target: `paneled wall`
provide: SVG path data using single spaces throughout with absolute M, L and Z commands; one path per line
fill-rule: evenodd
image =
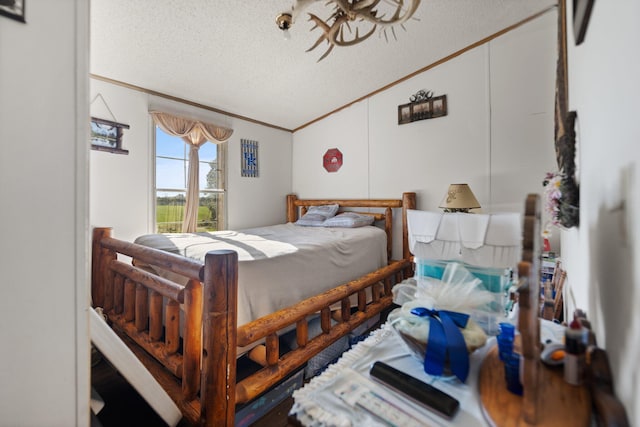
M 2 205 L 0 212 L 0 263 L 2 296 L 0 302 L 0 426 L 87 426 L 89 422 L 89 335 L 88 324 L 89 236 L 87 231 L 88 203 L 88 122 L 88 72 L 89 2 L 78 0 L 31 0 L 26 2 L 26 24 L 0 15 L 0 198 Z
M 468 183 L 481 204 L 483 212 L 522 211 L 527 193 L 541 193 L 545 173 L 556 169 L 553 138 L 554 88 L 555 84 L 557 11 L 552 11 L 520 27 L 371 97 L 342 110 L 295 133 L 293 147 L 293 191 L 305 197 L 324 197 L 335 195 L 346 197 L 398 197 L 403 191 L 416 191 L 418 195 L 418 209 L 436 210 L 450 183 Z M 435 95 L 447 95 L 448 116 L 398 125 L 397 106 L 409 102 L 409 97 L 421 89 L 433 91 Z M 328 173 L 322 166 L 322 155 L 330 148 L 339 148 L 344 156 L 344 164 L 338 172 Z
M 567 1 L 569 109 L 577 112 L 577 162 L 580 185 L 580 226 L 564 232 L 562 237 L 563 257 L 567 271 L 569 290 L 567 301 L 571 310 L 576 306 L 586 310 L 594 327 L 599 345 L 607 349 L 614 376 L 616 395 L 624 402 L 631 426 L 640 426 L 640 370 L 638 360 L 640 352 L 640 252 L 638 245 L 640 241 L 640 125 L 637 102 L 640 97 L 640 57 L 638 53 L 640 2 L 619 0 L 607 2 L 595 2 L 583 44 L 575 46 L 573 33 L 571 1 Z

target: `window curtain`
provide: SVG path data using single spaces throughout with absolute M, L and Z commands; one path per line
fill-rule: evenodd
M 182 232 L 195 232 L 196 230 L 199 202 L 199 147 L 207 141 L 218 143 L 222 143 L 227 141 L 233 133 L 232 129 L 227 128 L 191 119 L 183 118 L 160 112 L 150 112 L 155 123 L 165 132 L 170 135 L 181 137 L 190 147 L 189 154 L 187 187 Z

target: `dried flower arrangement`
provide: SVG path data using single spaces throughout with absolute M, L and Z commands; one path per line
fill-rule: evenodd
M 568 113 L 565 125 L 566 132 L 560 137 L 556 146 L 559 162 L 559 171 L 555 172 L 547 173 L 543 181 L 545 208 L 550 215 L 552 224 L 568 228 L 574 227 L 579 225 L 579 188 L 575 178 L 576 171 L 575 160 L 575 123 L 577 116 L 575 110 Z

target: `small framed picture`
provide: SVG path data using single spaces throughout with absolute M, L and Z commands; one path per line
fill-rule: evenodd
M 437 97 L 429 97 L 416 101 L 398 106 L 398 124 L 404 124 L 422 120 L 440 117 L 447 115 L 447 104 L 446 95 L 442 95 Z
M 95 150 L 104 151 L 120 154 L 128 154 L 128 150 L 122 149 L 122 143 L 123 129 L 129 129 L 129 125 L 119 123 L 107 120 L 95 118 L 91 117 L 91 148 Z
M 26 0 L 0 0 L 0 14 L 21 22 L 25 23 L 25 4 Z
M 418 102 L 413 104 L 412 109 L 412 121 L 421 120 L 431 118 L 432 114 L 431 108 L 430 101 L 426 101 Z
M 436 117 L 441 117 L 447 115 L 447 105 L 446 94 L 441 96 L 435 97 L 431 99 L 431 117 L 435 118 Z
M 409 123 L 413 120 L 411 120 L 412 114 L 412 104 L 406 104 L 398 106 L 398 124 L 404 124 Z

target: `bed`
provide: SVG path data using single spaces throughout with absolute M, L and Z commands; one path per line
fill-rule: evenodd
M 210 426 L 233 425 L 236 405 L 251 401 L 299 369 L 311 358 L 351 331 L 392 305 L 391 287 L 413 273 L 408 245 L 406 211 L 416 207 L 415 193 L 404 193 L 401 199 L 325 200 L 298 199 L 295 195 L 287 195 L 287 223 L 277 226 L 290 235 L 291 240 L 260 235 L 258 230 L 228 232 L 215 241 L 212 250 L 205 245 L 206 236 L 145 236 L 132 243 L 113 238 L 111 228 L 95 228 L 93 232 L 92 279 L 92 302 L 94 307 L 101 307 L 112 326 L 172 398 L 190 423 Z M 316 265 L 316 258 L 308 255 L 297 260 L 287 258 L 295 252 L 306 252 L 295 245 L 308 241 L 306 234 L 296 237 L 294 227 L 305 232 L 345 236 L 346 241 L 353 238 L 352 234 L 372 234 L 355 245 L 363 250 L 347 249 L 356 257 L 344 262 L 344 248 L 337 242 L 332 250 L 341 256 L 328 255 L 332 269 Z M 371 215 L 384 232 L 376 232 L 370 227 L 354 228 L 347 237 L 344 229 L 293 225 L 313 209 L 332 204 L 338 204 L 340 209 Z M 240 350 L 250 348 L 260 342 L 265 347 L 265 367 L 237 382 L 236 361 Z M 392 259 L 393 210 L 402 215 L 402 254 L 400 259 Z M 288 352 L 280 346 L 279 333 L 294 329 L 296 348 Z M 309 320 L 319 317 L 322 333 L 310 337 Z M 286 270 L 281 266 L 297 264 L 298 270 Z M 347 276 L 338 275 L 337 271 L 348 271 Z M 244 238 L 255 239 L 250 246 Z M 317 281 L 309 287 L 300 285 Z

